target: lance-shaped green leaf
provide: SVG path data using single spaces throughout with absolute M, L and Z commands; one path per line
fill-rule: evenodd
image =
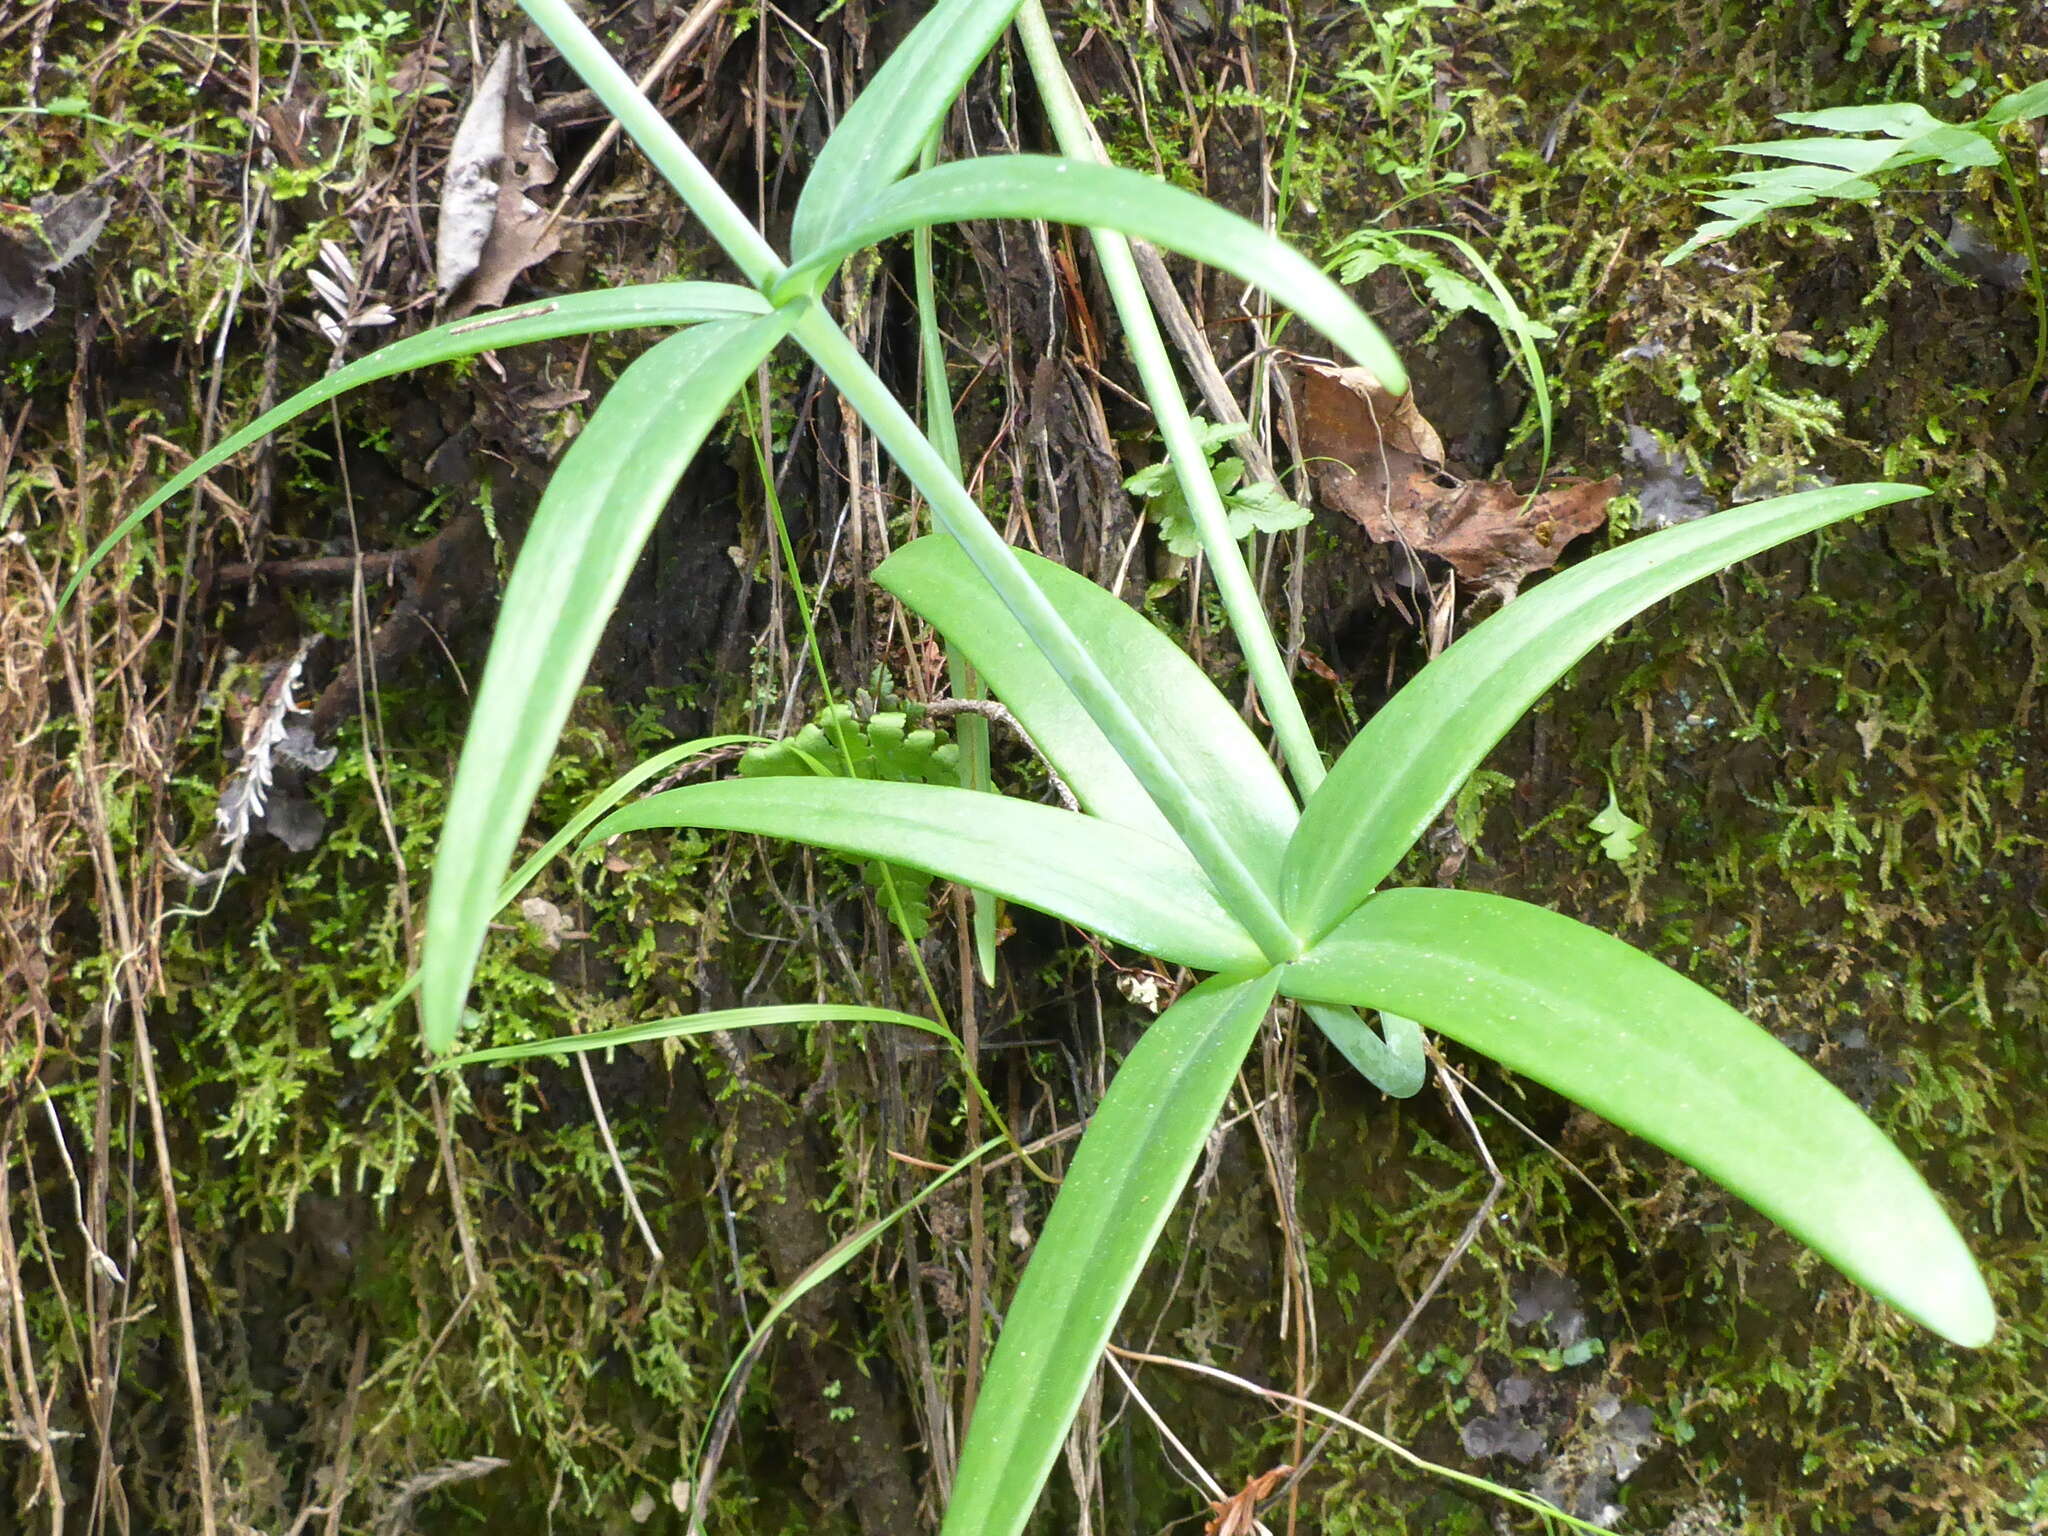
M 497 909 L 501 911 L 564 849 L 578 840 L 587 828 L 643 784 L 692 758 L 735 745 L 767 745 L 769 738 L 748 734 L 727 734 L 690 740 L 673 746 L 635 765 L 583 804 L 578 811 L 507 878 L 497 897 Z
M 1016 556 L 899 403 L 822 309 L 814 307 L 794 328 L 793 335 L 846 396 L 930 504 L 934 517 L 967 551 L 981 575 L 1019 620 L 1175 825 L 1183 843 L 1242 922 L 1274 960 L 1294 957 L 1301 946 L 1281 919 L 1276 897 L 1250 870 L 1212 822 L 1206 802 L 1186 791 L 1177 766 L 1154 740 L 1147 725 L 1107 681 L 1097 663 L 1017 561 Z
M 1781 121 L 1843 133 L 1881 132 L 1882 139 L 1851 139 L 1834 135 L 1722 146 L 1725 152 L 1793 162 L 1767 170 L 1736 173 L 1703 206 L 1724 217 L 1708 224 L 1663 260 L 1669 266 L 1710 241 L 1724 239 L 1775 212 L 1807 206 L 1822 198 L 1865 200 L 1877 196 L 1880 185 L 1871 178 L 1932 161 L 1946 174 L 1970 166 L 1997 166 L 2002 155 L 1980 124 L 1951 125 L 1915 104 L 1892 103 L 1780 114 Z
M 1282 991 L 1299 998 L 1394 1010 L 1495 1059 L 1637 1133 L 1700 1169 L 1805 1242 L 1856 1281 L 1945 1337 L 1974 1347 L 1988 1341 L 1996 1324 L 1989 1295 L 1963 1240 L 1927 1185 L 1881 1131 L 1822 1076 L 1735 1010 L 1662 963 L 1600 931 L 1530 904 L 1478 893 L 1409 889 L 1374 896 L 1283 975 Z
M 1276 973 L 1269 971 L 1249 980 L 1212 979 L 1186 994 L 1152 1024 L 1121 1067 L 1093 1117 L 1044 1226 L 1005 1320 L 963 1446 L 942 1536 L 1015 1536 L 1026 1524 L 1113 1328 L 1196 1161 L 1273 998 Z
M 751 1006 L 654 1020 L 585 1033 L 484 1048 L 445 1057 L 431 1065 L 438 1070 L 545 1056 L 562 1056 L 599 1051 L 664 1039 L 687 1038 L 748 1028 L 764 1028 L 806 1023 L 874 1022 L 914 1029 L 941 1038 L 957 1056 L 960 1048 L 957 1037 L 942 1025 L 917 1015 L 866 1005 L 793 1004 Z
M 1104 589 L 1056 563 L 1019 551 L 1020 564 L 1099 662 L 1114 689 L 1148 722 L 1193 789 L 1206 796 L 1219 828 L 1260 880 L 1276 880 L 1279 855 L 1298 814 L 1286 785 L 1257 739 L 1197 665 L 1150 622 Z M 876 569 L 874 579 L 938 629 L 953 656 L 967 656 L 1089 812 L 1167 840 L 1175 835 L 1152 800 L 1008 610 L 997 600 L 954 540 L 936 535 L 906 545 Z M 1421 1032 L 1409 1021 L 1387 1017 L 1384 1037 L 1350 1009 L 1310 1006 L 1311 1020 L 1353 1066 L 1390 1097 L 1409 1097 L 1420 1090 L 1426 1071 Z
M 838 123 L 819 152 L 793 214 L 790 239 L 794 259 L 799 261 L 857 220 L 874 198 L 911 166 L 977 66 L 1011 22 L 1019 0 L 940 0 L 897 47 Z
M 708 324 L 662 341 L 625 370 L 561 461 L 536 512 L 501 604 L 501 617 L 478 691 L 435 861 L 421 968 L 420 1006 L 428 1049 L 444 1052 L 454 1039 L 468 986 L 505 870 L 591 656 L 643 546 L 676 483 L 730 400 L 788 330 L 789 314 Z
M 865 780 L 780 777 L 730 780 L 669 790 L 622 808 L 592 829 L 586 843 L 636 829 L 668 827 L 711 828 L 789 839 L 864 858 L 880 859 L 995 893 L 1175 963 L 1212 971 L 1243 971 L 1265 964 L 1255 943 L 1221 905 L 1186 849 L 1104 821 L 1021 800 L 946 786 Z
M 121 520 L 67 581 L 57 605 L 60 613 L 85 577 L 155 510 L 240 451 L 318 405 L 374 381 L 427 366 L 528 342 L 631 328 L 672 327 L 767 313 L 771 306 L 755 292 L 729 284 L 706 282 L 677 282 L 633 286 L 576 294 L 495 311 L 433 328 L 391 344 L 332 373 L 295 394 L 198 457 Z
M 1360 731 L 1308 804 L 1287 852 L 1283 887 L 1285 912 L 1295 931 L 1309 938 L 1325 932 L 1379 885 L 1498 741 L 1579 658 L 1633 616 L 1681 587 L 1791 538 L 1857 513 L 1924 494 L 1919 487 L 1868 484 L 1828 488 L 1744 506 L 1635 540 L 1552 577 L 1472 630 L 1421 671 Z
M 1138 172 L 1053 156 L 1004 155 L 949 162 L 895 183 L 862 206 L 847 223 L 795 263 L 774 292 L 777 298 L 816 293 L 837 264 L 858 250 L 920 227 L 976 219 L 1029 219 L 1100 228 L 1143 239 L 1241 278 L 1289 307 L 1397 393 L 1406 387 L 1406 371 L 1380 331 L 1337 284 L 1293 248 L 1249 221 L 1189 192 Z
M 1982 124 L 1993 127 L 2001 126 L 2012 122 L 2048 116 L 2048 81 L 2040 81 L 2020 92 L 2008 95 L 1993 104 L 1980 120 Z
M 1151 622 L 1097 584 L 1044 558 L 1018 551 L 1022 567 L 1098 663 L 1111 686 L 1148 725 L 1160 746 L 1177 766 L 1189 791 L 1207 804 L 1218 828 L 1255 876 L 1274 889 L 1282 851 L 1299 815 L 1293 799 L 1265 749 L 1197 664 Z M 1015 617 L 999 600 L 954 539 L 934 534 L 898 549 L 874 571 L 874 579 L 937 629 L 952 652 L 966 657 L 1089 812 L 1164 840 L 1178 841 L 1166 818 Z

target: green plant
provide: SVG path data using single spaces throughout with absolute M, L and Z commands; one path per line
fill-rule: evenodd
M 1241 424 L 1212 424 L 1197 416 L 1193 425 L 1213 483 L 1226 509 L 1228 531 L 1233 539 L 1243 539 L 1255 532 L 1279 533 L 1306 525 L 1313 515 L 1274 484 L 1242 485 L 1246 467 L 1241 457 L 1214 457 L 1245 431 Z M 1158 523 L 1161 536 L 1172 553 L 1186 558 L 1202 550 L 1201 536 L 1180 487 L 1173 462 L 1166 460 L 1147 467 L 1125 481 L 1125 488 L 1147 501 L 1147 513 Z
M 942 741 L 936 731 L 927 727 L 912 728 L 901 710 L 874 711 L 861 720 L 851 704 L 832 704 L 788 739 L 757 744 L 741 756 L 737 771 L 742 778 L 797 777 L 843 778 L 957 786 L 962 783 L 958 744 Z M 929 926 L 926 898 L 932 881 L 929 874 L 877 859 L 863 863 L 863 874 L 892 904 L 899 903 L 907 938 L 922 938 Z
M 1451 62 L 1453 50 L 1433 36 L 1434 13 L 1458 10 L 1458 0 L 1412 0 L 1404 5 L 1362 5 L 1371 40 L 1337 73 L 1340 79 L 1364 87 L 1377 117 L 1364 141 L 1364 163 L 1372 172 L 1394 178 L 1404 193 L 1402 201 L 1449 190 L 1472 180 L 1469 174 L 1449 168 L 1443 163 L 1464 138 L 1468 127 L 1456 108 L 1475 93 L 1468 86 L 1444 93 L 1439 68 Z
M 1723 151 L 1788 162 L 1765 170 L 1731 173 L 1728 185 L 1703 200 L 1705 209 L 1721 216 L 1705 224 L 1663 260 L 1669 266 L 1710 243 L 1727 238 L 1776 213 L 1812 205 L 1824 199 L 1871 201 L 1880 194 L 1879 179 L 1914 166 L 1933 164 L 1939 174 L 1953 175 L 1971 168 L 1996 168 L 2006 186 L 2028 260 L 2037 318 L 2036 354 L 2028 385 L 2039 379 L 2048 363 L 2048 285 L 2023 187 L 2000 141 L 2003 130 L 2013 124 L 2048 115 L 2048 80 L 1998 99 L 1978 118 L 1952 125 L 1913 103 L 1890 103 L 1778 114 L 1779 121 L 1830 131 L 1821 135 L 1723 146 Z
M 1460 640 L 1406 686 L 1326 770 L 1260 605 L 1197 426 L 1187 413 L 1121 236 L 1135 233 L 1259 283 L 1395 390 L 1406 386 L 1399 360 L 1342 291 L 1273 237 L 1187 193 L 1089 161 L 1094 145 L 1036 0 L 942 0 L 891 57 L 822 150 L 796 210 L 785 264 L 560 0 L 525 0 L 528 11 L 687 201 L 751 285 L 674 284 L 525 305 L 401 342 L 303 393 L 193 464 L 126 519 L 127 528 L 261 432 L 354 383 L 491 346 L 625 325 L 685 325 L 626 369 L 562 460 L 511 576 L 447 815 L 431 896 L 418 994 L 429 1049 L 451 1046 L 506 866 L 603 622 L 675 481 L 741 387 L 781 341 L 793 338 L 833 381 L 926 498 L 942 531 L 903 546 L 874 578 L 933 627 L 1008 709 L 1081 802 L 1073 812 L 969 788 L 832 773 L 747 777 L 677 788 L 578 821 L 586 844 L 638 830 L 687 827 L 779 836 L 969 885 L 1047 912 L 1167 962 L 1210 974 L 1161 1013 L 1113 1079 L 1067 1171 L 996 1348 L 954 1481 L 948 1532 L 1013 1534 L 1027 1521 L 1115 1323 L 1276 997 L 1298 999 L 1345 1053 L 1388 1081 L 1420 1080 L 1418 1020 L 1609 1117 L 1707 1172 L 1910 1316 L 1967 1345 L 1991 1337 L 1992 1304 L 1959 1233 L 1897 1149 L 1819 1074 L 1710 993 L 1614 938 L 1533 905 L 1458 891 L 1377 889 L 1499 739 L 1574 662 L 1635 614 L 1684 585 L 1823 525 L 1918 494 L 1911 486 L 1846 486 L 1778 498 L 1636 540 L 1545 582 Z M 1094 225 L 1103 268 L 1186 505 L 1294 786 L 1237 710 L 1163 633 L 1099 586 L 1004 544 L 961 485 L 940 376 L 928 375 L 929 436 L 869 369 L 820 303 L 837 263 L 875 241 L 945 220 L 1028 216 Z M 1013 18 L 1065 158 L 1018 156 L 911 170 L 960 88 Z M 517 1047 L 521 1055 L 768 1021 L 749 1009 Z M 930 1021 L 869 1011 L 861 1016 L 951 1034 Z M 1358 1020 L 1356 1008 L 1383 1010 L 1384 1041 Z
M 409 16 L 388 8 L 376 11 L 342 12 L 333 18 L 339 39 L 324 46 L 323 65 L 330 84 L 330 97 L 323 116 L 339 125 L 337 140 L 327 159 L 330 167 L 346 166 L 349 184 L 359 184 L 367 177 L 372 151 L 395 142 L 405 105 L 405 95 L 398 88 L 397 44 L 414 25 Z M 429 78 L 414 88 L 420 94 L 434 93 L 444 88 Z
M 1468 310 L 1484 316 L 1513 345 L 1537 409 L 1543 465 L 1547 468 L 1553 428 L 1553 411 L 1548 378 L 1536 342 L 1555 338 L 1555 329 L 1528 316 L 1492 266 L 1463 238 L 1446 232 L 1423 229 L 1392 230 L 1371 228 L 1354 232 L 1339 245 L 1335 258 L 1340 276 L 1345 282 L 1357 282 L 1388 266 L 1420 278 L 1431 300 L 1449 317 Z M 1432 238 L 1450 246 L 1479 275 L 1476 283 L 1417 241 Z

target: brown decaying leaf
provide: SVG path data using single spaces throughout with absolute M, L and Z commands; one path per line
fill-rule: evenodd
M 1553 566 L 1569 542 L 1601 528 L 1620 479 L 1561 484 L 1530 499 L 1506 482 L 1466 479 L 1445 468 L 1443 442 L 1410 395 L 1392 397 L 1366 369 L 1302 364 L 1301 451 L 1325 505 L 1354 519 L 1372 539 L 1443 558 L 1464 580 L 1510 596 L 1529 573 Z
M 16 333 L 25 332 L 46 319 L 54 308 L 55 291 L 48 277 L 79 257 L 98 238 L 113 205 L 106 199 L 85 190 L 65 197 L 45 195 L 32 198 L 30 208 L 39 226 L 37 230 L 0 231 L 0 318 L 7 319 Z
M 1255 1476 L 1238 1492 L 1222 1502 L 1211 1501 L 1214 1517 L 1204 1526 L 1205 1536 L 1249 1536 L 1257 1527 L 1257 1506 L 1271 1495 L 1293 1470 L 1292 1465 L 1281 1465 Z
M 556 253 L 560 237 L 546 210 L 526 195 L 533 188 L 553 182 L 557 169 L 525 82 L 524 50 L 515 40 L 502 44 L 457 127 L 444 184 L 437 237 L 436 278 L 450 318 L 503 303 L 513 282 L 525 269 Z

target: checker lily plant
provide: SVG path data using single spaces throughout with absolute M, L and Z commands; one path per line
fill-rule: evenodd
M 719 829 L 778 837 L 930 873 L 1050 914 L 1167 963 L 1207 974 L 1152 1022 L 1093 1112 L 1009 1308 L 961 1454 L 944 1528 L 955 1536 L 1010 1536 L 1028 1520 L 1112 1330 L 1269 1009 L 1294 998 L 1345 1056 L 1392 1093 L 1416 1090 L 1424 1025 L 1592 1109 L 1704 1171 L 1909 1317 L 1966 1346 L 1992 1337 L 1993 1305 L 1957 1229 L 1908 1161 L 1848 1099 L 1771 1036 L 1692 981 L 1611 936 L 1530 903 L 1456 890 L 1380 888 L 1489 750 L 1577 659 L 1644 608 L 1696 579 L 1821 526 L 1919 494 L 1904 485 L 1843 486 L 1779 498 L 1633 540 L 1546 581 L 1470 632 L 1420 672 L 1328 766 L 1292 690 L 1123 239 L 1139 236 L 1256 284 L 1392 389 L 1405 387 L 1403 368 L 1373 324 L 1315 265 L 1257 227 L 1187 192 L 1103 163 L 1035 0 L 941 0 L 893 54 L 820 151 L 791 223 L 789 259 L 777 254 L 562 0 L 524 0 L 525 8 L 722 245 L 746 283 L 678 282 L 562 296 L 431 330 L 344 368 L 220 444 L 135 511 L 87 564 L 173 494 L 281 422 L 358 384 L 493 347 L 633 326 L 675 329 L 624 371 L 562 459 L 516 562 L 467 735 L 435 864 L 417 992 L 429 1050 L 452 1048 L 489 920 L 535 864 L 501 881 L 601 630 L 676 481 L 743 385 L 785 340 L 800 346 L 857 410 L 929 505 L 939 530 L 894 552 L 873 578 L 931 625 L 1010 711 L 1079 800 L 1077 812 L 965 787 L 819 776 L 734 778 L 623 800 L 656 766 L 645 765 L 573 826 L 588 842 L 652 828 Z M 1087 579 L 1007 546 L 962 485 L 937 350 L 927 345 L 928 424 L 922 429 L 832 320 L 823 295 L 847 256 L 913 232 L 927 300 L 931 226 L 994 217 L 1087 226 L 1285 769 L 1192 660 L 1141 615 Z M 938 127 L 975 67 L 1013 23 L 1063 152 L 930 163 Z M 698 1016 L 687 1033 L 762 1021 L 898 1016 L 813 1006 Z M 648 1037 L 646 1026 L 541 1044 L 561 1051 Z

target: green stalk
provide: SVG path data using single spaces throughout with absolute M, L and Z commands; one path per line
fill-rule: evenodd
M 2025 253 L 2028 260 L 2037 326 L 2035 354 L 2025 392 L 2030 394 L 2048 368 L 2048 274 L 2043 273 L 2040 253 L 2022 185 L 2014 172 L 2010 155 L 2001 150 L 2000 170 L 2013 201 Z
M 1297 789 L 1303 799 L 1312 794 L 1325 777 L 1325 763 L 1298 700 L 1283 657 L 1239 545 L 1230 535 L 1227 517 L 1127 241 L 1120 233 L 1091 230 L 1104 278 L 1125 333 L 1127 346 L 1152 408 L 1226 612 Z M 1073 159 L 1106 161 L 1065 68 L 1039 0 L 1025 0 L 1015 19 L 1019 35 L 1060 151 Z
M 1227 906 L 1268 958 L 1279 964 L 1297 957 L 1302 949 L 1271 896 L 1221 835 L 1206 808 L 1029 576 L 942 457 L 826 311 L 816 302 L 803 301 L 803 313 L 790 332 L 846 397 L 933 509 L 936 520 L 957 541 L 1159 806 Z M 623 126 L 748 279 L 764 290 L 785 272 L 784 263 L 564 0 L 520 0 L 526 12 Z M 1280 696 L 1294 704 L 1291 688 Z
M 748 281 L 765 292 L 786 271 L 785 264 L 686 144 L 565 0 L 521 0 L 522 8 L 675 190 Z
M 913 232 L 914 289 L 919 321 L 920 358 L 924 388 L 924 432 L 955 478 L 965 483 L 937 309 L 932 227 L 922 226 Z M 993 791 L 989 720 L 972 712 L 961 715 L 955 725 L 964 787 L 985 792 Z M 978 966 L 985 983 L 994 984 L 998 912 L 998 899 L 986 890 L 971 891 L 971 932 Z M 960 657 L 948 655 L 949 675 L 954 696 L 963 699 L 985 699 L 986 690 L 970 665 Z M 935 164 L 941 130 L 935 130 L 920 158 L 920 170 Z
M 1299 953 L 1300 945 L 1267 892 L 1217 829 L 1207 810 L 1094 661 L 893 394 L 823 309 L 813 304 L 790 332 L 834 383 L 931 506 L 936 520 L 958 543 L 1159 806 L 1233 914 L 1269 958 Z

